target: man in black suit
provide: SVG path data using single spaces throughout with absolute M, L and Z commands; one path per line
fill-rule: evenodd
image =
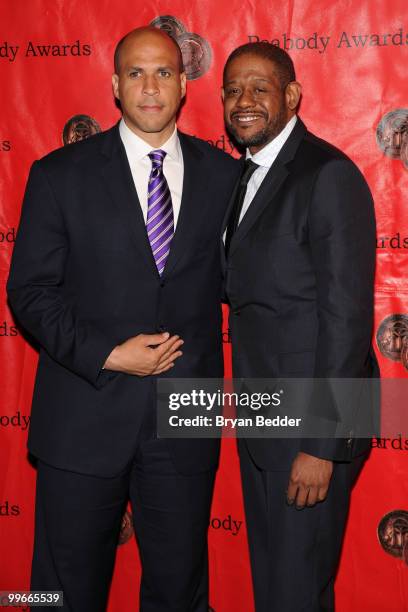
M 130 497 L 142 565 L 140 610 L 148 612 L 207 612 L 208 602 L 206 534 L 219 447 L 217 440 L 165 440 L 156 438 L 156 376 L 222 377 L 221 308 L 222 277 L 219 256 L 219 236 L 225 209 L 238 175 L 237 162 L 204 142 L 176 131 L 176 116 L 187 85 L 179 46 L 166 34 L 154 28 L 139 28 L 122 39 L 116 48 L 113 90 L 122 107 L 122 121 L 106 132 L 54 152 L 32 164 L 8 284 L 9 300 L 18 319 L 41 347 L 33 400 L 28 450 L 38 459 L 35 541 L 31 589 L 64 591 L 64 611 L 97 612 L 105 610 L 121 520 Z
M 369 378 L 379 373 L 371 345 L 375 248 L 375 222 L 372 198 L 365 180 L 354 164 L 340 151 L 310 133 L 296 114 L 301 94 L 291 59 L 285 51 L 268 43 L 255 43 L 241 46 L 228 57 L 224 72 L 223 96 L 226 126 L 238 143 L 246 148 L 246 160 L 242 162 L 242 176 L 225 219 L 226 291 L 229 300 L 234 376 L 250 378 Z M 257 612 L 320 612 L 334 609 L 333 586 L 347 512 L 351 485 L 368 452 L 369 440 L 355 440 L 351 434 L 348 438 L 254 439 L 238 440 Z M 323 413 L 326 406 L 317 406 Z

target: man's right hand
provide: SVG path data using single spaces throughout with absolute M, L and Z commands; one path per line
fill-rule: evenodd
M 184 342 L 177 335 L 171 336 L 168 332 L 159 334 L 140 334 L 127 340 L 123 343 L 114 348 L 104 364 L 104 369 L 116 371 L 138 376 L 144 376 L 161 374 L 174 366 L 174 362 L 183 354 L 179 349 Z

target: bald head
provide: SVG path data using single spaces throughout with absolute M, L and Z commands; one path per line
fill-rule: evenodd
M 180 73 L 184 72 L 183 60 L 181 51 L 179 46 L 175 40 L 162 30 L 151 26 L 145 26 L 133 30 L 126 34 L 118 43 L 115 49 L 114 56 L 114 69 L 116 74 L 119 74 L 121 66 L 121 58 L 123 53 L 129 47 L 136 45 L 144 46 L 146 44 L 157 44 L 167 48 L 168 51 L 175 56 L 177 65 L 178 64 Z
M 174 132 L 177 114 L 186 92 L 186 74 L 182 67 L 181 51 L 176 42 L 167 33 L 152 27 L 143 27 L 128 33 L 118 44 L 115 54 L 115 72 L 112 76 L 112 84 L 114 96 L 120 103 L 124 122 L 136 134 L 147 142 L 154 148 L 160 147 Z

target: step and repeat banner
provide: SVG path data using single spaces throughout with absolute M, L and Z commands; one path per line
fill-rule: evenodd
M 30 164 L 52 150 L 109 128 L 119 117 L 111 89 L 112 58 L 116 42 L 129 30 L 148 23 L 164 29 L 176 39 L 182 49 L 188 80 L 188 95 L 178 123 L 182 130 L 202 138 L 232 155 L 238 155 L 223 126 L 220 92 L 223 65 L 231 50 L 245 42 L 266 40 L 290 51 L 303 89 L 301 116 L 310 130 L 344 150 L 359 166 L 373 191 L 377 216 L 377 245 L 376 308 L 374 342 L 384 378 L 407 378 L 408 374 L 408 91 L 406 72 L 408 61 L 408 21 L 406 0 L 298 0 L 259 2 L 248 0 L 174 0 L 141 2 L 137 0 L 0 0 L 0 57 L 1 91 L 0 148 L 0 522 L 0 590 L 28 589 L 33 536 L 35 471 L 27 458 L 26 443 L 37 354 L 17 327 L 6 302 L 5 286 L 19 219 L 22 198 Z M 336 589 L 338 612 L 408 612 L 408 442 L 403 433 L 394 437 L 374 439 L 372 454 L 354 490 Z M 209 528 L 211 591 L 211 609 L 215 612 L 252 612 L 253 606 L 240 478 L 234 440 L 225 440 Z M 140 571 L 130 508 L 124 517 L 109 605 L 109 612 L 136 612 Z M 230 371 L 230 337 L 226 324 L 223 333 L 227 375 Z

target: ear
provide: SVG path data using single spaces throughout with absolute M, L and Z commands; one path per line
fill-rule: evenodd
M 221 89 L 221 97 L 223 104 L 225 100 L 225 91 L 223 86 Z
M 117 98 L 119 101 L 119 77 L 117 74 L 113 74 L 112 77 L 112 87 L 115 98 Z
M 287 108 L 292 111 L 296 111 L 300 100 L 302 89 L 300 84 L 296 81 L 291 81 L 287 86 L 285 92 L 285 96 Z
M 180 74 L 181 92 L 181 98 L 184 98 L 186 94 L 186 86 L 187 80 L 186 74 L 187 73 L 183 72 Z

